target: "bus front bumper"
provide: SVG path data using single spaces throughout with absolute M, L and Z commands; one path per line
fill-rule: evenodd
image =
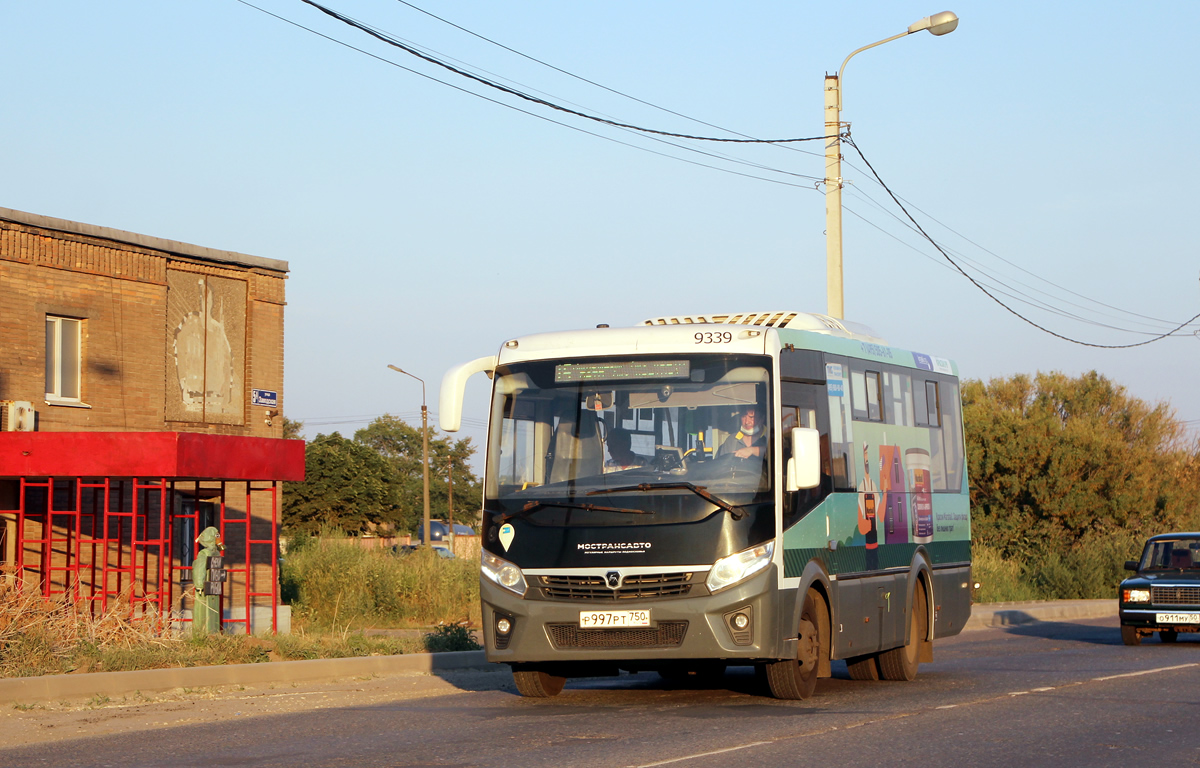
M 723 660 L 729 663 L 795 658 L 796 646 L 794 620 L 796 590 L 777 590 L 777 572 L 773 565 L 748 580 L 715 595 L 636 601 L 528 600 L 485 579 L 481 584 L 484 639 L 488 661 L 503 663 L 599 662 L 603 663 L 702 660 Z M 650 626 L 596 629 L 581 627 L 581 613 L 649 610 Z M 739 614 L 749 619 L 745 627 L 739 629 Z M 623 668 L 654 666 L 642 663 Z

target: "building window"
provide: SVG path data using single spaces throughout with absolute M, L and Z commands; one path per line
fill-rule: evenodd
M 45 368 L 46 400 L 51 401 L 64 401 L 79 402 L 81 398 L 80 387 L 82 320 L 48 315 L 46 319 L 46 345 Z

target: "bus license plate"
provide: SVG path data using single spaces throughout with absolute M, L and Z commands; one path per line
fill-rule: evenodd
M 1156 622 L 1160 624 L 1200 624 L 1200 613 L 1156 613 Z
M 580 628 L 650 627 L 650 610 L 626 610 L 624 611 L 580 611 Z

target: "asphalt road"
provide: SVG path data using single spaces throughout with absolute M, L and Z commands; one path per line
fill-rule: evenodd
M 385 678 L 337 687 L 227 692 L 201 698 L 122 704 L 119 717 L 98 709 L 7 713 L 0 726 L 12 736 L 11 728 L 72 729 L 30 746 L 0 749 L 0 766 L 369 766 L 677 766 L 684 768 L 815 765 L 862 766 L 1051 766 L 1200 765 L 1200 636 L 1184 636 L 1174 645 L 1151 640 L 1138 647 L 1122 646 L 1115 618 L 986 629 L 935 643 L 935 658 L 912 683 L 852 682 L 836 662 L 834 679 L 820 681 L 815 698 L 801 703 L 769 699 L 750 669 L 733 669 L 720 687 L 690 688 L 671 685 L 651 673 L 571 682 L 557 699 L 536 701 L 517 697 L 506 673 L 452 673 L 439 678 Z

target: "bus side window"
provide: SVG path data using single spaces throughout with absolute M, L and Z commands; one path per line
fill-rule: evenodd
M 937 381 L 925 381 L 925 394 L 927 406 L 928 419 L 927 423 L 933 427 L 941 427 L 939 392 L 939 386 Z
M 918 380 L 918 390 L 915 394 L 914 399 L 916 408 L 915 423 L 919 426 L 940 427 L 941 423 L 939 414 L 940 410 L 938 393 L 939 387 L 937 381 L 927 380 Z
M 879 422 L 883 420 L 882 400 L 883 396 L 880 373 L 876 371 L 851 368 L 851 388 L 853 415 L 855 419 Z
M 854 465 L 850 458 L 853 453 L 853 421 L 858 415 L 853 405 L 853 395 L 852 372 L 847 358 L 827 354 L 825 358 L 827 384 L 825 401 L 831 430 L 830 435 L 831 472 L 835 488 L 842 490 L 852 490 L 856 488 L 856 477 Z
M 963 431 L 961 421 L 961 407 L 958 384 L 954 381 L 946 381 L 939 387 L 940 401 L 940 421 L 942 428 L 946 469 L 945 490 L 957 493 L 961 489 L 964 460 Z
M 884 419 L 886 423 L 901 426 L 914 426 L 912 385 L 911 376 L 906 372 L 898 370 L 886 370 L 883 375 Z
M 791 442 L 788 436 L 792 427 L 815 428 L 820 434 L 821 458 L 821 483 L 819 487 L 785 494 L 784 509 L 784 528 L 789 527 L 815 506 L 831 492 L 834 484 L 832 475 L 828 405 L 825 385 L 784 381 L 782 385 L 780 433 L 783 439 L 783 468 L 791 457 Z

